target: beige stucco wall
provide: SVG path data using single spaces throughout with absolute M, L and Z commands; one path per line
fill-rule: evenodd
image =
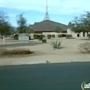
M 74 36 L 72 37 L 77 37 L 78 33 L 79 35 L 79 37 L 84 37 L 83 34 L 83 32 L 79 33 L 72 32 L 70 29 L 67 29 L 67 34 Z M 88 32 L 85 32 L 85 36 L 86 38 L 88 34 L 86 33 Z M 90 35 L 90 32 L 89 33 Z
M 77 37 L 78 35 L 79 34 L 79 37 L 84 37 L 83 34 L 83 32 L 80 33 L 74 33 L 76 32 L 71 31 L 71 29 L 67 29 L 67 33 L 62 33 L 50 32 L 43 32 L 42 34 L 46 36 L 43 38 L 47 39 L 47 35 L 53 35 L 54 34 L 56 39 L 57 37 L 58 39 L 58 35 L 63 34 L 72 35 L 73 37 Z M 31 33 L 30 35 L 32 40 L 33 38 L 34 40 L 34 36 L 33 35 L 35 34 Z M 85 34 L 85 37 L 87 37 L 87 31 Z M 88 32 L 89 33 L 90 35 L 90 32 Z

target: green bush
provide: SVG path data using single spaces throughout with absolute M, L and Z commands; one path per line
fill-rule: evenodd
M 62 36 L 62 34 L 59 34 L 58 37 L 61 38 Z
M 50 39 L 51 37 L 51 35 L 47 35 L 47 38 Z
M 90 42 L 86 42 L 79 45 L 79 50 L 83 53 L 90 53 Z
M 42 35 L 34 34 L 34 39 L 37 39 L 42 40 L 44 36 L 45 37 L 46 36 Z
M 71 36 L 73 35 L 66 35 L 66 39 L 75 39 Z
M 66 37 L 66 34 L 62 34 L 62 37 Z
M 42 42 L 45 43 L 48 41 L 46 39 L 42 39 Z
M 50 43 L 53 48 L 59 49 L 61 45 L 61 42 L 59 41 L 53 41 Z
M 42 37 L 46 37 L 43 35 L 39 35 L 39 39 L 40 41 L 44 38 Z
M 14 40 L 18 40 L 18 34 L 17 34 L 15 35 L 14 36 Z
M 35 34 L 34 35 L 34 39 L 39 39 L 39 35 Z
M 55 38 L 55 35 L 53 34 L 50 36 L 53 38 Z

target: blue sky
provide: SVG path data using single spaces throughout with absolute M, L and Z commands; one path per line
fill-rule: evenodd
M 9 15 L 11 24 L 14 26 L 17 26 L 16 20 L 16 16 L 22 13 L 24 13 L 24 17 L 27 19 L 27 23 L 30 24 L 34 24 L 35 22 L 39 22 L 43 20 L 45 16 L 46 8 L 46 0 L 0 0 L 0 11 L 8 12 L 6 13 Z M 48 9 L 50 20 L 62 23 L 67 25 L 69 21 L 73 20 L 75 16 L 81 16 L 79 15 L 84 14 L 84 11 L 90 11 L 90 0 L 48 0 Z

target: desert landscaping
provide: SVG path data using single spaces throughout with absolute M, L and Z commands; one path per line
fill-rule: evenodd
M 53 38 L 49 40 L 48 38 L 47 43 L 43 43 L 38 40 L 32 40 L 28 43 L 37 43 L 39 44 L 25 46 L 23 45 L 18 47 L 12 46 L 14 47 L 7 47 L 8 48 L 6 49 L 15 48 L 24 48 L 31 49 L 29 50 L 34 52 L 34 53 L 27 55 L 11 56 L 1 56 L 0 59 L 0 66 L 5 65 L 11 65 L 26 64 L 30 64 L 34 62 L 40 63 L 38 62 L 44 63 L 42 62 L 55 63 L 59 63 L 74 62 L 85 62 L 90 61 L 90 54 L 86 53 L 81 53 L 79 49 L 78 50 L 78 46 L 82 43 L 86 42 L 90 42 L 90 40 L 87 38 L 77 38 L 73 39 L 59 38 Z M 3 44 L 3 39 L 0 39 L 0 45 L 2 45 L 9 44 L 13 44 L 20 43 L 20 42 L 10 39 L 6 38 L 5 41 L 5 43 Z M 61 42 L 61 46 L 60 49 L 53 49 L 51 45 L 50 44 L 51 41 L 55 41 L 53 40 L 57 40 Z M 0 48 L 4 48 L 3 47 L 1 47 Z M 4 49 L 5 48 L 6 48 L 5 46 Z

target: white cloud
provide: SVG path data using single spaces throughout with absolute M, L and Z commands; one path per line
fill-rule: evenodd
M 89 3 L 90 5 L 90 0 L 48 0 L 49 13 L 52 14 L 67 14 L 65 15 L 69 14 L 73 14 L 82 13 L 84 11 L 89 11 L 90 6 Z M 28 10 L 32 10 L 41 12 L 45 12 L 45 8 L 46 0 L 0 0 L 0 7 L 2 7 L 12 9 Z

